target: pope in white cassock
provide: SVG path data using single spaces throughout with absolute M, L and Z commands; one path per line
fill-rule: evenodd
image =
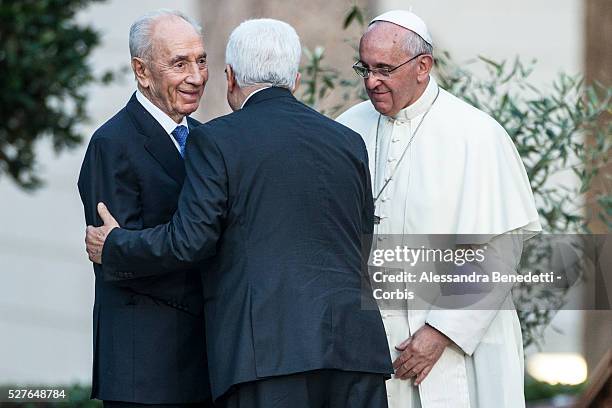
M 424 22 L 412 12 L 397 10 L 385 13 L 374 19 L 361 39 L 355 71 L 362 76 L 370 100 L 356 105 L 341 115 L 337 120 L 361 134 L 368 148 L 376 210 L 379 220 L 375 233 L 380 234 L 477 234 L 469 244 L 472 248 L 484 247 L 497 256 L 496 262 L 514 271 L 520 259 L 523 240 L 541 230 L 531 188 L 522 161 L 508 134 L 494 119 L 440 88 L 430 73 L 433 63 L 432 39 Z M 396 373 L 387 383 L 389 406 L 393 408 L 524 408 L 523 379 L 523 355 L 520 325 L 508 291 L 482 307 L 458 310 L 429 309 L 392 311 L 381 309 Z

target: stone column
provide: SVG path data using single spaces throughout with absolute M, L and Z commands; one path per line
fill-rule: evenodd
M 295 0 L 226 0 L 222 2 L 214 0 L 204 0 L 199 3 L 200 20 L 203 24 L 205 35 L 205 45 L 209 58 L 209 78 L 199 116 L 206 120 L 231 112 L 225 98 L 226 89 L 224 71 L 224 57 L 226 42 L 231 31 L 241 22 L 249 18 L 273 18 L 285 21 L 292 25 L 297 31 L 303 46 L 312 49 L 317 45 L 326 47 L 325 58 L 326 64 L 342 69 L 343 77 L 353 75 L 351 67 L 354 61 L 354 51 L 350 45 L 356 45 L 360 32 L 355 26 L 352 30 L 342 30 L 342 22 L 352 3 L 347 1 L 312 0 L 307 2 Z M 359 4 L 369 7 L 374 0 L 361 0 Z M 350 44 L 344 42 L 345 38 L 354 37 Z
M 612 86 L 612 3 L 608 0 L 584 0 L 585 14 L 585 72 L 587 84 L 597 80 L 607 86 Z M 595 367 L 612 343 L 612 311 L 585 311 L 584 351 L 590 372 Z M 594 197 L 596 193 L 604 191 L 610 194 L 612 190 L 610 179 L 606 180 L 606 175 L 610 176 L 612 172 L 612 165 L 609 165 L 593 183 L 592 192 L 587 195 L 587 202 L 591 211 L 597 210 L 597 204 Z M 593 233 L 610 233 L 602 221 L 595 219 L 590 226 Z M 609 116 L 604 120 L 610 120 Z M 607 265 L 609 271 L 610 265 Z

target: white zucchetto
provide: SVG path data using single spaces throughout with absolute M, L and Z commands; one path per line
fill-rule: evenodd
M 403 27 L 417 34 L 426 42 L 433 47 L 433 42 L 428 29 L 424 21 L 414 13 L 406 10 L 393 10 L 384 13 L 374 18 L 369 24 L 371 24 L 377 21 L 386 21 Z

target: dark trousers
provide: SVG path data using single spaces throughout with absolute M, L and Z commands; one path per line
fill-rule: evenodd
M 104 408 L 213 408 L 214 406 L 212 402 L 200 403 L 176 404 L 144 404 L 128 402 L 116 401 L 108 401 L 104 400 L 103 403 Z
M 384 375 L 379 374 L 334 370 L 317 370 L 292 375 L 273 377 L 236 385 L 229 391 L 217 400 L 215 406 L 223 408 L 388 408 Z

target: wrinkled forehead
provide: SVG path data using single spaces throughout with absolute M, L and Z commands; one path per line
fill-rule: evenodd
M 362 48 L 375 49 L 379 51 L 386 51 L 392 53 L 404 50 L 407 40 L 407 33 L 410 31 L 405 28 L 389 22 L 383 21 L 376 21 L 370 25 L 361 38 L 360 45 L 360 53 Z
M 179 50 L 185 51 L 188 50 L 195 52 L 203 52 L 203 38 L 190 23 L 177 16 L 166 16 L 156 21 L 152 28 L 151 39 L 153 54 L 172 54 Z
M 384 21 L 376 21 L 369 26 L 367 31 L 363 35 L 359 44 L 359 55 L 362 60 L 372 57 L 378 62 L 384 62 L 379 60 L 383 59 L 387 62 L 399 58 L 405 57 L 407 54 L 406 47 L 408 30 L 395 24 Z

